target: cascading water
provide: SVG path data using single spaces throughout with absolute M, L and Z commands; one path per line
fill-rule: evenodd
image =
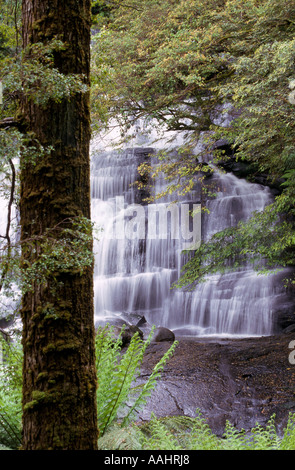
M 174 297 L 174 309 L 183 312 L 182 324 L 175 316 L 166 314 L 166 322 L 170 321 L 169 326 L 182 332 L 201 334 L 248 335 L 267 335 L 272 333 L 273 329 L 272 303 L 275 295 L 275 275 L 260 276 L 248 266 L 238 270 L 220 275 L 212 275 L 208 277 L 206 282 L 199 284 L 192 293 L 175 292 Z M 213 234 L 227 227 L 236 225 L 239 221 L 248 219 L 253 211 L 260 211 L 273 200 L 269 188 L 246 182 L 229 173 L 225 174 L 215 173 L 215 184 L 219 189 L 216 198 L 207 203 L 210 213 L 203 216 L 203 238 L 208 241 Z
M 10 189 L 5 174 L 0 176 L 0 236 L 1 240 L 0 255 L 1 260 L 3 260 L 7 251 L 8 242 L 10 245 L 11 255 L 13 256 L 14 247 L 19 237 L 19 233 L 18 228 L 19 228 L 18 213 L 14 204 L 13 203 L 9 209 L 10 202 L 8 196 Z M 0 284 L 0 328 L 5 328 L 12 323 L 12 314 L 16 311 L 20 301 L 20 294 L 18 286 L 16 282 L 11 281 L 10 284 L 9 290 L 4 288 L 6 279 L 2 278 Z M 17 167 L 17 162 L 13 161 L 14 166 Z
M 144 315 L 149 323 L 168 327 L 180 335 L 228 335 L 270 335 L 274 329 L 274 309 L 288 301 L 276 275 L 259 276 L 249 266 L 221 275 L 213 275 L 204 283 L 200 283 L 191 293 L 170 288 L 179 277 L 184 260 L 182 252 L 192 241 L 199 242 L 202 234 L 203 239 L 209 239 L 214 233 L 248 218 L 254 210 L 260 211 L 273 200 L 269 187 L 249 183 L 229 173 L 214 172 L 212 178 L 218 191 L 216 197 L 208 202 L 209 215 L 196 215 L 192 220 L 188 211 L 199 207 L 200 195 L 198 189 L 190 194 L 190 200 L 183 198 L 178 205 L 173 205 L 167 196 L 155 204 L 143 204 L 144 192 L 132 184 L 138 179 L 137 167 L 141 162 L 150 161 L 150 154 L 154 154 L 164 145 L 163 140 L 149 148 L 149 137 L 139 134 L 131 142 L 133 147 L 118 151 L 109 147 L 107 142 L 100 145 L 94 140 L 92 158 L 92 218 L 98 228 L 98 240 L 94 245 L 96 260 L 94 276 L 95 298 L 95 322 L 118 318 L 128 321 L 134 316 L 135 320 Z M 7 219 L 7 200 L 0 198 L 0 235 L 5 234 Z M 12 312 L 14 305 L 13 298 L 1 295 L 1 319 Z M 163 180 L 156 181 L 156 192 L 163 189 Z M 172 145 L 184 143 L 180 140 Z
M 199 284 L 192 292 L 171 289 L 172 284 L 178 279 L 183 261 L 182 250 L 185 242 L 193 232 L 186 226 L 185 234 L 173 234 L 172 217 L 168 231 L 163 218 L 167 214 L 167 207 L 174 211 L 167 200 L 156 205 L 150 204 L 143 207 L 140 192 L 132 184 L 138 178 L 137 166 L 156 150 L 147 147 L 147 142 L 121 151 L 94 149 L 92 157 L 92 217 L 98 226 L 103 228 L 96 246 L 95 287 L 95 318 L 97 322 L 116 317 L 126 319 L 133 315 L 143 315 L 149 323 L 168 327 L 180 335 L 237 335 L 241 336 L 268 335 L 273 332 L 274 325 L 272 305 L 281 292 L 276 292 L 276 275 L 260 276 L 249 267 L 221 275 L 213 275 L 204 283 Z M 246 182 L 229 173 L 223 174 L 215 171 L 213 177 L 219 190 L 216 197 L 209 202 L 210 216 L 202 216 L 203 238 L 209 239 L 214 233 L 248 218 L 253 211 L 260 211 L 273 200 L 268 187 Z M 149 214 L 160 209 L 162 203 L 166 211 L 159 215 L 157 229 L 150 238 L 147 225 L 151 222 Z M 192 208 L 193 203 L 199 204 L 198 194 L 191 194 L 191 201 L 182 201 L 173 220 L 177 220 L 182 231 L 181 209 L 185 206 Z

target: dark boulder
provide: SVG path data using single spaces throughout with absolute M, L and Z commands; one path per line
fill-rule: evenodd
M 143 332 L 137 326 L 133 325 L 128 325 L 122 329 L 121 335 L 122 337 L 122 346 L 125 346 L 130 343 L 131 340 L 133 336 L 137 333 L 142 340 L 143 338 Z
M 173 332 L 167 328 L 163 327 L 159 327 L 155 329 L 152 339 L 152 341 L 156 342 L 171 341 L 173 342 L 175 340 L 175 336 Z

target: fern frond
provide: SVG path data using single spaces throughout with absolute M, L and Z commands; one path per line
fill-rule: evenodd
M 3 362 L 0 361 L 0 444 L 5 447 L 12 449 L 16 449 L 20 446 L 21 441 L 22 391 L 22 356 L 21 343 L 17 340 L 12 343 L 8 343 L 0 336 L 0 347 L 2 347 L 3 355 Z
M 98 422 L 101 435 L 103 435 L 106 430 L 118 416 L 119 411 L 124 408 L 123 415 L 123 426 L 129 421 L 134 411 L 145 404 L 147 399 L 155 385 L 158 377 L 166 362 L 171 355 L 175 347 L 172 347 L 163 357 L 156 366 L 153 371 L 150 378 L 136 397 L 128 412 L 127 402 L 132 399 L 134 385 L 140 373 L 140 369 L 146 349 L 151 341 L 155 326 L 153 327 L 146 341 L 144 341 L 140 338 L 138 332 L 133 336 L 126 351 L 122 352 L 121 348 L 122 344 L 122 331 L 117 340 L 114 336 L 114 329 L 107 324 L 105 327 L 98 330 L 96 337 L 96 364 L 98 379 L 97 401 L 98 413 Z
M 158 418 L 152 413 L 148 428 L 150 434 L 142 436 L 142 448 L 146 450 L 183 450 L 179 443 L 177 439 L 169 429 L 165 426 L 165 422 Z
M 281 450 L 281 438 L 278 436 L 275 424 L 275 415 L 273 415 L 264 427 L 258 424 L 247 433 L 245 430 L 238 431 L 234 426 L 227 422 L 223 443 L 223 450 Z
M 104 434 L 98 441 L 98 450 L 142 450 L 141 439 L 141 433 L 138 427 L 134 426 L 130 426 L 127 428 L 123 428 L 120 424 L 115 423 L 110 426 Z
M 213 433 L 205 419 L 202 416 L 200 410 L 197 409 L 195 419 L 193 420 L 194 424 L 187 440 L 187 448 L 191 450 L 215 450 L 220 449 L 220 440 Z
M 177 347 L 178 343 L 179 342 L 175 341 L 162 357 L 158 363 L 155 366 L 149 378 L 140 389 L 140 391 L 137 397 L 130 408 L 127 414 L 123 420 L 123 425 L 127 425 L 130 420 L 135 412 L 139 410 L 139 408 L 145 405 L 147 400 L 150 396 L 152 392 L 155 388 L 163 370 L 167 362 L 174 353 L 176 347 Z
M 120 360 L 116 361 L 113 365 L 114 367 L 109 372 L 108 380 L 104 388 L 107 388 L 107 396 L 102 403 L 102 397 L 100 393 L 100 385 L 98 388 L 98 403 L 100 404 L 99 409 L 99 425 L 101 432 L 104 432 L 105 428 L 113 421 L 121 404 L 125 401 L 129 393 L 130 387 L 138 368 L 141 357 L 142 342 L 137 333 L 132 338 L 129 346 L 127 350 Z
M 284 430 L 280 445 L 280 450 L 295 450 L 295 413 L 289 413 L 288 421 L 286 426 Z

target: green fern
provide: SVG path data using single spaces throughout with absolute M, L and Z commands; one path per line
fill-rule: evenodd
M 103 436 L 99 438 L 98 443 L 98 450 L 142 450 L 141 439 L 141 432 L 139 428 L 135 425 L 130 426 L 127 428 L 122 427 L 119 423 L 115 423 L 109 426 Z
M 16 341 L 10 344 L 5 341 L 0 334 L 0 348 L 2 348 L 4 361 L 0 363 L 0 445 L 12 449 L 18 449 L 21 443 L 21 424 L 22 408 L 21 404 L 22 396 L 22 353 L 20 341 Z
M 168 417 L 162 418 L 157 418 L 152 413 L 152 419 L 147 423 L 141 426 L 141 430 L 143 434 L 142 441 L 142 446 L 144 450 L 216 450 L 221 448 L 220 439 L 213 434 L 206 421 L 201 415 L 200 411 L 198 410 L 195 418 L 183 416 Z
M 127 398 L 131 385 L 133 379 L 141 359 L 142 349 L 142 343 L 137 333 L 134 335 L 126 352 L 123 356 L 120 351 L 121 341 L 121 336 L 117 341 L 112 344 L 112 329 L 109 333 L 107 327 L 98 333 L 97 353 L 98 357 L 96 365 L 98 373 L 98 390 L 97 394 L 98 414 L 98 421 L 101 434 L 103 434 L 107 426 L 111 424 L 117 415 L 118 410 L 120 406 Z
M 150 344 L 154 329 L 154 327 L 146 341 L 141 340 L 137 333 L 133 336 L 127 349 L 123 354 L 121 350 L 122 342 L 122 332 L 116 340 L 114 334 L 114 328 L 107 325 L 105 327 L 98 330 L 96 337 L 96 365 L 98 377 L 97 405 L 98 411 L 98 422 L 101 436 L 103 435 L 107 427 L 111 425 L 118 416 L 118 412 L 121 411 L 122 423 L 122 427 L 129 423 L 135 413 L 145 404 L 147 399 L 156 385 L 157 380 L 160 376 L 164 366 L 178 343 L 174 343 L 155 367 L 146 383 L 141 387 L 135 387 L 135 382 L 140 373 L 140 368 L 146 348 Z
M 187 444 L 187 448 L 191 450 L 216 450 L 220 448 L 220 440 L 214 435 L 205 419 L 202 416 L 200 410 L 197 410 L 197 414 L 191 431 L 189 437 Z
M 168 429 L 163 420 L 159 419 L 152 413 L 148 428 L 149 430 L 149 437 L 143 435 L 142 441 L 142 445 L 143 449 L 147 450 L 183 450 L 177 438 L 172 431 Z
M 127 425 L 130 421 L 134 414 L 139 408 L 145 404 L 147 399 L 155 388 L 157 384 L 157 382 L 160 378 L 164 368 L 166 364 L 170 358 L 173 354 L 179 342 L 175 341 L 174 342 L 162 357 L 158 363 L 154 367 L 148 379 L 143 386 L 135 387 L 132 390 L 131 388 L 129 397 L 133 403 L 130 407 L 126 415 L 123 420 L 123 425 Z M 150 341 L 151 334 L 147 342 Z
M 295 413 L 291 413 L 290 412 L 288 421 L 283 433 L 283 436 L 281 440 L 280 446 L 280 450 L 295 450 Z
M 280 449 L 281 444 L 281 440 L 278 435 L 275 424 L 275 414 L 269 420 L 265 428 L 260 425 L 256 425 L 256 427 L 251 430 L 251 435 L 249 439 L 250 447 L 251 450 L 276 450 Z
M 257 424 L 251 431 L 238 430 L 228 421 L 222 438 L 215 436 L 198 409 L 195 418 L 180 416 L 156 418 L 154 414 L 149 422 L 139 426 L 130 422 L 135 412 L 145 404 L 160 377 L 165 365 L 178 343 L 173 344 L 154 368 L 148 380 L 142 385 L 136 387 L 136 380 L 139 375 L 143 357 L 153 332 L 146 341 L 142 341 L 136 333 L 132 339 L 128 349 L 122 350 L 121 336 L 115 338 L 114 329 L 108 326 L 99 330 L 96 337 L 96 355 L 99 385 L 97 394 L 99 423 L 101 434 L 99 441 L 99 449 L 186 450 L 295 450 L 295 414 L 290 413 L 287 424 L 281 437 L 277 433 L 274 414 L 265 427 Z M 21 442 L 22 354 L 21 342 L 17 340 L 9 345 L 0 337 L 4 360 L 0 365 L 0 449 L 19 449 Z
M 226 421 L 226 424 L 224 433 L 221 445 L 223 450 L 245 450 L 247 447 L 248 440 L 247 439 L 246 433 L 244 429 L 240 430 L 238 430 L 228 421 Z
M 223 448 L 226 450 L 281 450 L 281 440 L 277 433 L 275 423 L 275 415 L 273 415 L 267 423 L 265 427 L 257 424 L 248 434 L 244 430 L 238 431 L 228 422 L 227 422 L 224 435 L 225 439 L 223 442 Z M 292 432 L 294 437 L 294 426 Z
M 237 430 L 231 423 L 227 421 L 224 433 L 221 439 L 213 434 L 206 421 L 202 416 L 199 409 L 195 418 L 183 417 L 157 418 L 153 415 L 151 421 L 141 426 L 142 438 L 142 449 L 149 450 L 227 450 L 295 450 L 295 415 L 290 413 L 287 425 L 281 438 L 277 434 L 275 423 L 275 415 L 272 416 L 265 427 L 257 424 L 249 433 L 244 430 Z

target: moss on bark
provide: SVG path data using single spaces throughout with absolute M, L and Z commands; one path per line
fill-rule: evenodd
M 34 283 L 33 288 L 24 294 L 22 305 L 24 362 L 23 375 L 23 450 L 63 450 L 96 449 L 98 435 L 96 413 L 96 376 L 94 354 L 93 289 L 93 276 L 92 267 L 85 267 L 82 275 L 75 270 L 60 270 L 44 284 Z M 89 157 L 90 123 L 89 98 L 88 93 L 78 93 L 70 99 L 59 103 L 49 100 L 45 107 L 36 105 L 24 97 L 22 104 L 22 112 L 28 130 L 43 147 L 53 147 L 52 151 L 46 153 L 38 162 L 23 161 L 21 176 L 21 194 L 20 203 L 24 266 L 30 266 L 43 253 L 40 244 L 35 251 L 26 244 L 26 240 L 44 236 L 49 229 L 52 237 L 60 237 L 60 231 L 55 231 L 55 227 L 69 227 L 69 220 L 82 216 L 90 219 L 90 172 Z M 54 53 L 54 64 L 63 74 L 84 74 L 85 82 L 89 84 L 90 43 L 90 1 L 23 0 L 23 44 L 24 48 L 36 42 L 46 42 L 56 37 L 65 43 L 65 48 Z

